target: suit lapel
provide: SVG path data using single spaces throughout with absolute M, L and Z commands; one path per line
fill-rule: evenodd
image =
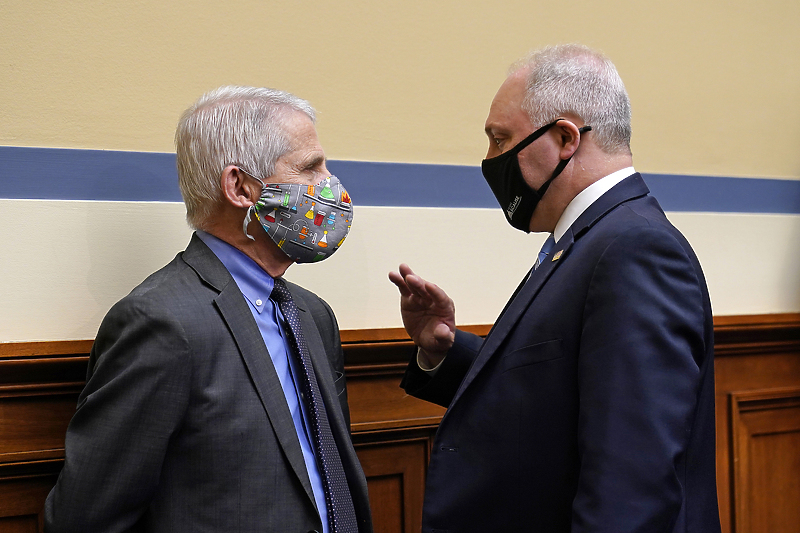
M 607 213 L 626 201 L 649 194 L 649 190 L 639 174 L 635 173 L 613 187 L 587 208 L 556 244 L 547 260 L 542 263 L 518 289 L 497 320 L 485 340 L 476 358 L 453 399 L 451 407 L 455 404 L 472 381 L 501 346 L 540 291 L 544 284 L 558 267 L 567 259 L 574 243 Z
M 341 412 L 332 376 L 331 366 L 327 357 L 327 352 L 309 307 L 300 295 L 294 291 L 292 296 L 298 309 L 304 336 L 312 360 L 312 364 L 325 405 L 332 431 L 340 431 L 345 425 Z
M 184 255 L 184 260 L 208 283 L 220 292 L 215 302 L 237 345 L 258 396 L 265 410 L 281 446 L 291 466 L 312 502 L 315 501 L 296 431 L 286 402 L 284 393 L 257 325 L 244 298 L 227 270 L 212 252 L 196 235 L 192 240 Z
M 487 337 L 470 369 L 461 384 L 450 406 L 456 403 L 462 394 L 512 331 L 526 310 L 531 304 L 547 280 L 561 263 L 566 259 L 573 244 L 572 233 L 568 230 L 554 248 L 550 256 L 537 269 L 532 271 L 530 277 L 519 289 L 498 319 Z

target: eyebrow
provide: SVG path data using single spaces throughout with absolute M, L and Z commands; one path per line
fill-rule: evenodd
M 486 125 L 484 130 L 486 134 L 490 136 L 494 133 L 498 132 L 502 132 L 501 133 L 505 131 L 503 127 L 498 126 L 496 122 L 493 122 Z
M 301 168 L 305 169 L 312 168 L 321 164 L 326 161 L 326 157 L 322 154 L 313 154 L 313 155 L 301 161 Z

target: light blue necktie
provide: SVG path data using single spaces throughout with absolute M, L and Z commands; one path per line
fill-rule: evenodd
M 536 261 L 534 265 L 534 270 L 538 268 L 540 265 L 547 257 L 551 251 L 555 243 L 553 234 L 551 234 L 544 243 L 539 253 Z

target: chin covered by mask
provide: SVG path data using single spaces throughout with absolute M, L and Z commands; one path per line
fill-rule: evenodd
M 285 254 L 298 263 L 310 263 L 320 261 L 329 257 L 341 246 L 349 232 L 353 216 L 353 207 L 348 193 L 335 176 L 329 176 L 316 185 L 309 185 L 293 183 L 278 183 L 262 184 L 262 192 L 259 200 L 255 205 L 250 207 L 244 221 L 244 233 L 251 239 L 254 239 L 246 232 L 253 213 L 269 236 Z
M 482 173 L 501 207 L 509 224 L 515 228 L 525 232 L 530 232 L 529 226 L 534 210 L 554 179 L 559 175 L 569 162 L 572 156 L 560 162 L 557 166 L 549 179 L 537 190 L 532 189 L 525 180 L 519 165 L 518 154 L 561 120 L 559 119 L 543 126 L 518 143 L 515 147 L 491 159 L 485 159 L 482 163 Z M 578 129 L 580 135 L 592 130 L 591 126 L 584 126 Z

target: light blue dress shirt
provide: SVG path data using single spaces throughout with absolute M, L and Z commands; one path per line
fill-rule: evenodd
M 322 521 L 323 533 L 329 533 L 327 510 L 321 476 L 314 452 L 306 406 L 300 401 L 298 364 L 295 357 L 291 357 L 283 326 L 285 321 L 277 306 L 270 298 L 274 285 L 274 279 L 242 252 L 229 244 L 205 232 L 198 230 L 197 235 L 217 256 L 229 272 L 247 301 L 263 338 L 284 393 L 300 444 L 319 513 Z

